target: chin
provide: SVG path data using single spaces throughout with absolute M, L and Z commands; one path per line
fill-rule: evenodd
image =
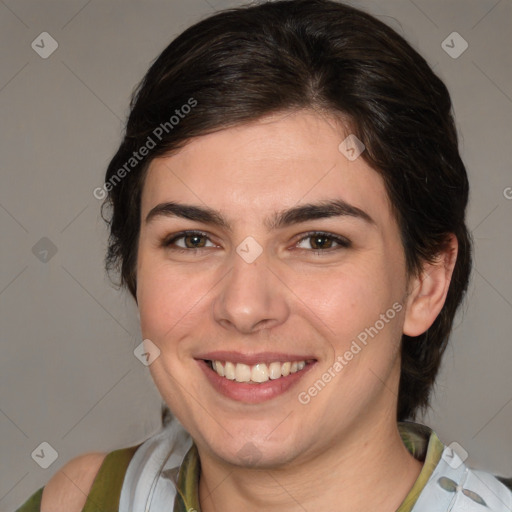
M 229 450 L 227 453 L 223 450 L 215 455 L 227 462 L 235 466 L 252 469 L 273 469 L 287 465 L 295 458 L 291 451 L 281 446 L 278 452 L 275 448 L 264 445 L 264 443 L 258 444 L 248 441 L 241 444 L 236 451 Z
M 284 466 L 290 463 L 299 455 L 300 449 L 299 444 L 293 435 L 288 434 L 278 439 L 268 439 L 268 434 L 257 436 L 249 436 L 246 431 L 232 437 L 225 433 L 221 439 L 213 439 L 209 436 L 201 442 L 195 442 L 201 452 L 200 444 L 217 459 L 226 464 L 240 467 L 260 469 L 270 469 Z

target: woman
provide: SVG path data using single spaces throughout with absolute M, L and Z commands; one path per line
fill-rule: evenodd
M 471 266 L 471 246 L 464 218 L 468 197 L 467 175 L 459 154 L 449 93 L 427 64 L 396 32 L 362 11 L 328 0 L 289 0 L 221 12 L 192 26 L 171 43 L 153 64 L 135 94 L 123 142 L 108 167 L 104 186 L 96 195 L 108 194 L 110 241 L 107 264 L 118 271 L 139 307 L 146 359 L 155 383 L 169 409 L 162 431 L 141 445 L 106 454 L 88 454 L 71 461 L 26 503 L 19 511 L 162 511 L 267 510 L 408 511 L 511 510 L 512 494 L 495 476 L 468 468 L 454 446 L 445 446 L 429 428 L 411 421 L 427 404 L 456 312 L 466 289 Z

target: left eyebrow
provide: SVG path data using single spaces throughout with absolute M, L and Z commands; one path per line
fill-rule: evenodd
M 335 199 L 333 200 L 325 200 L 318 203 L 301 205 L 275 214 L 273 218 L 265 220 L 265 224 L 269 230 L 272 230 L 304 222 L 323 218 L 347 216 L 359 219 L 369 224 L 375 225 L 375 222 L 368 213 L 359 208 L 352 205 L 341 199 Z
M 308 203 L 275 213 L 272 217 L 265 219 L 264 224 L 269 231 L 312 220 L 324 218 L 348 216 L 361 220 L 372 225 L 376 224 L 368 213 L 340 199 L 321 201 L 317 203 Z M 173 202 L 160 203 L 152 208 L 146 217 L 144 222 L 148 223 L 155 218 L 160 216 L 169 217 L 177 217 L 214 225 L 232 232 L 232 226 L 219 212 L 208 207 L 199 206 Z

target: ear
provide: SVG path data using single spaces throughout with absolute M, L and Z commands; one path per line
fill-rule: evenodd
M 425 262 L 420 275 L 410 279 L 409 284 L 403 333 L 412 337 L 421 335 L 432 325 L 439 314 L 445 302 L 456 261 L 458 249 L 458 243 L 455 235 L 450 234 L 442 250 L 433 262 Z

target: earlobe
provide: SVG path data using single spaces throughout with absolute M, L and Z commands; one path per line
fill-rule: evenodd
M 411 279 L 409 285 L 409 290 L 406 302 L 406 311 L 403 329 L 403 333 L 412 337 L 421 335 L 432 325 L 442 309 L 445 302 L 456 261 L 458 249 L 458 244 L 456 236 L 451 234 L 447 240 L 445 246 L 433 262 L 425 262 L 421 274 Z

